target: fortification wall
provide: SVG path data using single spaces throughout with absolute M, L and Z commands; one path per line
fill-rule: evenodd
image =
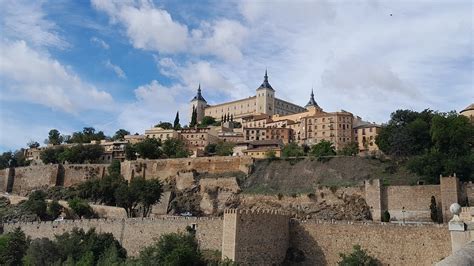
M 363 223 L 310 221 L 302 223 L 292 219 L 290 229 L 290 247 L 296 248 L 303 251 L 306 259 L 301 265 L 336 265 L 340 260 L 339 253 L 351 253 L 354 245 L 358 244 L 370 254 L 381 261 L 383 265 L 431 265 L 450 255 L 451 251 L 451 244 L 449 232 L 446 226 L 434 225 L 404 225 Z
M 6 169 L 4 169 L 0 170 L 0 192 L 5 192 L 7 190 L 7 186 L 9 170 L 8 168 Z
M 18 195 L 26 195 L 33 190 L 42 189 L 46 189 L 56 185 L 56 180 L 58 175 L 59 169 L 58 165 L 42 165 L 40 166 L 36 166 L 18 167 L 14 169 L 14 173 L 12 190 L 11 192 Z
M 469 183 L 463 183 L 461 188 L 462 192 L 462 197 L 460 200 L 467 205 L 472 206 L 474 206 L 474 184 L 471 182 L 467 182 Z
M 245 173 L 249 173 L 253 162 L 252 158 L 245 156 L 227 156 L 223 157 L 206 157 L 192 158 L 170 159 L 148 160 L 126 161 L 121 164 L 121 172 L 125 179 L 129 180 L 135 176 L 143 176 L 148 179 L 151 178 L 157 178 L 161 180 L 176 176 L 180 172 L 192 171 L 194 170 L 200 173 L 220 173 L 241 171 Z
M 437 201 L 438 207 L 441 203 L 441 193 L 439 185 L 424 185 L 420 186 L 392 186 L 384 187 L 382 192 L 384 196 L 382 199 L 382 204 L 389 212 L 392 220 L 398 220 L 400 221 L 404 219 L 410 221 L 431 221 L 430 211 L 431 197 L 434 196 Z
M 196 228 L 196 236 L 201 248 L 204 249 L 221 250 L 223 222 L 221 218 L 171 217 L 165 217 L 163 218 L 135 219 L 109 220 L 99 219 L 70 221 L 52 222 L 14 223 L 8 224 L 4 224 L 4 232 L 10 232 L 19 226 L 24 231 L 26 235 L 32 238 L 39 238 L 46 237 L 52 239 L 57 235 L 71 230 L 76 227 L 86 230 L 95 227 L 97 232 L 103 232 L 112 233 L 116 239 L 120 241 L 123 246 L 131 256 L 137 256 L 142 249 L 154 243 L 163 234 L 174 232 L 184 232 L 187 225 Z
M 63 178 L 61 181 L 61 176 L 58 176 L 58 184 L 67 187 L 76 185 L 90 179 L 100 179 L 104 177 L 108 172 L 108 164 L 66 164 L 62 165 L 64 172 Z
M 222 254 L 223 259 L 227 257 L 240 264 L 247 265 L 280 265 L 284 260 L 289 243 L 289 216 L 275 211 L 260 211 L 238 210 L 233 210 L 227 210 L 224 214 L 224 231 L 223 235 L 224 239 Z

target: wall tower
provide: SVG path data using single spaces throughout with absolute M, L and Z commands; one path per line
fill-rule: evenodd
M 256 91 L 256 112 L 259 113 L 270 115 L 274 115 L 275 113 L 275 96 L 274 98 L 275 91 L 270 84 L 269 85 L 267 71 L 265 71 L 264 80 L 262 84 L 260 86 Z
M 197 114 L 197 122 L 201 122 L 202 118 L 203 118 L 205 113 L 205 109 L 208 105 L 206 101 L 203 97 L 201 93 L 201 91 L 200 84 L 199 84 L 196 96 L 191 100 L 190 105 L 190 120 L 188 121 L 191 121 L 192 116 L 193 106 L 196 110 Z

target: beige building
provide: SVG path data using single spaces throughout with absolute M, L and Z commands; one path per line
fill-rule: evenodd
M 257 141 L 253 141 L 248 143 L 247 149 L 243 150 L 242 152 L 245 156 L 249 156 L 253 158 L 259 159 L 263 159 L 268 157 L 269 152 L 274 152 L 275 157 L 281 157 L 281 154 L 283 146 L 283 142 L 280 140 L 261 140 Z
M 241 121 L 243 117 L 260 114 L 273 115 L 277 114 L 282 115 L 294 114 L 306 111 L 306 109 L 298 105 L 279 99 L 275 97 L 275 91 L 269 83 L 267 72 L 265 72 L 264 81 L 256 91 L 256 95 L 248 98 L 238 100 L 210 106 L 202 95 L 200 84 L 196 96 L 191 100 L 190 107 L 190 114 L 193 110 L 197 110 L 197 117 L 198 123 L 205 116 L 211 116 L 217 120 L 221 120 L 223 116 L 232 117 L 237 121 Z
M 185 141 L 188 148 L 191 151 L 196 155 L 199 155 L 200 152 L 203 151 L 206 146 L 211 143 L 216 143 L 219 141 L 218 136 L 211 134 L 211 128 L 189 128 L 185 129 L 182 129 L 180 133 L 180 138 Z
M 470 105 L 460 112 L 460 114 L 465 116 L 469 118 L 471 122 L 474 122 L 474 104 L 470 104 Z
M 378 147 L 375 142 L 376 137 L 380 131 L 381 127 L 379 125 L 368 123 L 369 124 L 364 124 L 357 126 L 353 128 L 354 137 L 354 141 L 358 143 L 360 152 L 368 152 L 379 151 Z
M 153 128 L 146 130 L 145 129 L 145 134 L 146 138 L 152 138 L 157 139 L 161 141 L 164 141 L 171 138 L 178 138 L 179 136 L 178 131 L 177 131 L 173 129 L 164 129 L 160 127 L 153 127 Z

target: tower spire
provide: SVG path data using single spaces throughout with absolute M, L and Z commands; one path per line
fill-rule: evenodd
M 268 80 L 267 69 L 265 71 L 264 80 L 263 82 L 257 90 L 262 89 L 269 89 L 273 91 L 274 91 L 274 90 L 270 84 L 269 84 Z
M 268 84 L 268 79 L 267 70 L 266 68 L 264 78 L 264 82 L 267 82 Z
M 309 101 L 306 105 L 305 107 L 308 108 L 306 107 L 311 107 L 313 106 L 319 108 L 319 107 L 314 98 L 314 89 L 312 88 L 310 96 L 310 100 Z
M 204 99 L 202 95 L 200 83 L 199 83 L 196 96 L 190 101 L 193 101 L 198 100 L 206 102 L 206 100 Z

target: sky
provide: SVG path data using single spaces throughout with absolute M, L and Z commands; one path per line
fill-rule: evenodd
M 188 106 L 200 83 L 205 98 L 210 105 L 254 95 L 267 68 L 270 83 L 276 91 L 276 97 L 305 106 L 313 87 L 317 103 L 326 111 L 346 110 L 369 121 L 380 123 L 388 121 L 392 112 L 397 109 L 459 111 L 474 102 L 474 2 L 468 0 L 424 1 L 358 1 L 260 0 L 252 1 L 92 0 L 70 1 L 62 0 L 46 1 L 0 0 L 0 151 L 14 150 L 25 146 L 30 141 L 44 142 L 50 129 L 55 128 L 65 135 L 89 126 L 111 135 L 120 128 L 140 133 L 161 121 L 172 121 L 179 110 L 182 124 L 188 121 Z

